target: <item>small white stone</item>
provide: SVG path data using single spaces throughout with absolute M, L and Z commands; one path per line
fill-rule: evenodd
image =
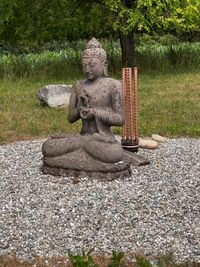
M 142 148 L 150 149 L 154 149 L 158 147 L 158 143 L 156 141 L 149 139 L 139 139 L 139 146 Z
M 157 142 L 162 143 L 166 142 L 167 138 L 157 134 L 152 134 L 152 136 L 151 136 L 153 140 Z

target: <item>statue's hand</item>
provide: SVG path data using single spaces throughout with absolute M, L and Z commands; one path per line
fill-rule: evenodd
M 90 108 L 81 108 L 80 113 L 80 117 L 87 120 L 93 119 L 95 116 L 94 110 Z

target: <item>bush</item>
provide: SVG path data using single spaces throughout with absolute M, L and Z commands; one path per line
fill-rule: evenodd
M 54 42 L 49 43 L 37 50 L 25 48 L 20 47 L 16 48 L 8 46 L 7 49 L 4 47 L 0 47 L 0 78 L 15 78 L 35 76 L 62 78 L 68 75 L 72 76 L 77 73 L 81 73 L 81 54 L 85 46 L 85 40 L 74 42 L 68 42 L 66 41 L 62 43 Z M 144 35 L 139 41 L 136 51 L 136 61 L 139 68 L 144 71 L 154 70 L 159 71 L 165 71 L 171 68 L 175 69 L 186 68 L 199 68 L 200 64 L 200 43 L 178 42 L 176 38 L 170 35 L 161 37 L 150 38 L 148 35 Z M 107 40 L 102 40 L 103 46 L 108 55 L 109 69 L 112 73 L 121 70 L 121 51 L 119 41 Z M 34 53 L 29 51 L 34 50 Z

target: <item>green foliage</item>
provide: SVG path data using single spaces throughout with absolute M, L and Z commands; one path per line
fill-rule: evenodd
M 158 44 L 166 46 L 171 45 L 176 45 L 180 42 L 179 41 L 178 37 L 172 34 L 161 34 L 163 35 L 156 34 L 154 33 L 150 35 L 145 33 L 141 35 L 135 35 L 135 40 L 137 41 L 137 45 L 153 45 Z
M 169 252 L 165 254 L 160 256 L 158 260 L 157 266 L 160 267 L 177 267 L 180 265 L 176 264 L 176 262 L 174 256 L 172 252 Z
M 113 251 L 112 254 L 112 256 L 109 262 L 108 263 L 108 267 L 122 267 L 123 263 L 124 252 L 123 254 L 123 252 Z
M 5 55 L 0 57 L 0 78 L 15 78 L 36 76 L 49 77 L 55 77 L 62 78 L 70 74 L 71 77 L 76 76 L 76 74 L 82 72 L 80 71 L 81 65 L 81 51 L 73 50 L 75 49 L 68 48 L 67 51 L 63 50 L 56 52 L 45 51 L 39 54 L 35 54 L 31 53 L 26 55 Z
M 1 16 L 0 21 L 0 39 L 5 42 L 26 45 L 40 45 L 45 42 L 55 40 L 61 40 L 68 39 L 73 40 L 88 37 L 92 35 L 99 36 L 108 36 L 109 30 L 104 30 L 107 26 L 107 19 L 102 25 L 102 20 L 106 15 L 106 10 L 97 4 L 93 6 L 90 2 L 84 1 L 81 2 L 73 0 L 28 0 L 0 0 L 0 12 Z
M 143 256 L 139 255 L 136 255 L 135 257 L 136 261 L 136 265 L 139 267 L 152 267 L 152 265 L 150 261 Z
M 184 33 L 182 34 L 200 33 L 200 4 L 199 0 L 176 0 L 178 1 L 164 0 L 90 0 L 51 0 L 0 0 L 0 11 L 1 15 L 0 22 L 0 39 L 3 44 L 8 43 L 13 43 L 19 45 L 29 46 L 31 45 L 36 48 L 47 42 L 69 40 L 88 39 L 93 36 L 102 38 L 119 35 L 121 41 L 123 65 L 133 65 L 135 61 L 135 54 L 132 36 L 137 33 L 171 32 L 177 34 Z M 128 44 L 123 37 L 128 34 L 130 43 Z
M 180 31 L 184 32 L 193 31 L 200 31 L 200 26 L 199 24 L 200 20 L 198 14 L 200 10 L 200 4 L 199 0 L 179 0 L 175 1 L 165 0 L 167 1 L 159 0 L 136 0 L 138 1 L 131 0 L 127 1 L 103 0 L 104 3 L 111 13 L 115 14 L 115 19 L 113 19 L 113 26 L 115 30 L 120 30 L 127 33 L 132 31 L 136 32 L 137 31 L 148 32 L 164 30 L 165 31 Z
M 12 43 L 26 45 L 31 45 L 39 46 L 45 42 L 55 40 L 76 40 L 82 38 L 89 38 L 93 36 L 100 37 L 107 37 L 115 32 L 119 30 L 126 33 L 131 32 L 159 32 L 163 31 L 191 33 L 200 31 L 200 19 L 199 14 L 200 8 L 200 4 L 199 0 L 179 0 L 175 1 L 167 0 L 102 0 L 89 1 L 83 0 L 14 0 L 0 0 L 0 39 L 6 43 Z
M 175 44 L 163 45 L 158 43 L 143 45 L 138 46 L 136 50 L 137 58 L 137 65 L 146 70 L 154 69 L 161 70 L 166 70 L 172 67 L 178 69 L 183 68 L 187 68 L 189 65 L 189 68 L 198 68 L 200 61 L 200 42 L 194 43 L 184 42 L 186 43 L 179 43 Z
M 71 262 L 73 267 L 98 267 L 94 261 L 91 255 L 91 254 L 94 250 L 93 248 L 91 249 L 87 252 L 85 252 L 83 251 L 81 255 L 73 255 L 69 252 L 68 254 L 70 261 Z
M 35 77 L 44 77 L 48 78 L 55 77 L 61 79 L 65 78 L 66 76 L 75 77 L 82 75 L 81 60 L 81 54 L 85 45 L 85 41 L 77 41 L 79 42 L 50 43 L 40 49 L 40 53 L 27 52 L 31 50 L 31 49 L 19 47 L 18 53 L 6 53 L 10 51 L 16 51 L 9 46 L 7 51 L 4 47 L 4 54 L 0 55 L 0 78 L 10 78 Z M 187 42 L 177 43 L 175 38 L 171 37 L 152 38 L 146 35 L 138 40 L 138 45 L 136 49 L 137 60 L 136 62 L 141 72 L 154 70 L 161 71 L 167 71 L 170 69 L 189 69 L 199 69 L 200 63 L 200 42 L 192 43 Z M 110 73 L 119 72 L 121 68 L 121 51 L 119 42 L 111 40 L 104 40 L 102 42 L 108 56 L 109 68 Z M 173 39 L 173 43 L 169 41 Z

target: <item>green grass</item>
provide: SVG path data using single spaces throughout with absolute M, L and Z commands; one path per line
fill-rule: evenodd
M 163 73 L 139 74 L 139 130 L 140 136 L 147 136 L 156 133 L 170 137 L 185 136 L 196 137 L 200 137 L 200 72 L 194 72 L 172 73 Z M 79 132 L 81 127 L 80 122 L 72 124 L 67 122 L 67 108 L 54 108 L 42 107 L 36 96 L 36 92 L 42 87 L 47 84 L 55 84 L 59 83 L 70 84 L 81 77 L 77 75 L 72 78 L 59 80 L 50 79 L 46 80 L 38 79 L 34 78 L 30 79 L 2 80 L 0 84 L 0 144 L 20 140 L 40 138 L 46 137 L 56 132 Z M 115 133 L 119 133 L 120 129 L 115 127 Z
M 198 72 L 192 72 L 190 73 L 170 73 L 155 75 L 141 75 L 139 81 L 140 94 L 139 101 L 139 123 L 140 133 L 143 135 L 149 135 L 152 133 L 156 133 L 167 136 L 187 136 L 196 137 L 200 136 L 200 85 L 199 81 L 200 75 Z
M 47 107 L 43 107 L 37 99 L 36 96 L 36 92 L 42 87 L 47 84 L 62 83 L 71 83 L 71 80 L 56 80 L 40 81 L 28 80 L 22 79 L 24 80 L 15 80 L 17 81 L 6 80 L 2 81 L 0 85 L 0 141 L 1 143 L 14 141 L 17 140 L 33 139 L 34 138 L 45 137 L 55 132 L 77 132 L 80 125 L 80 123 L 70 124 L 67 122 L 66 113 L 67 115 L 66 109 L 60 108 L 56 108 L 52 109 Z

